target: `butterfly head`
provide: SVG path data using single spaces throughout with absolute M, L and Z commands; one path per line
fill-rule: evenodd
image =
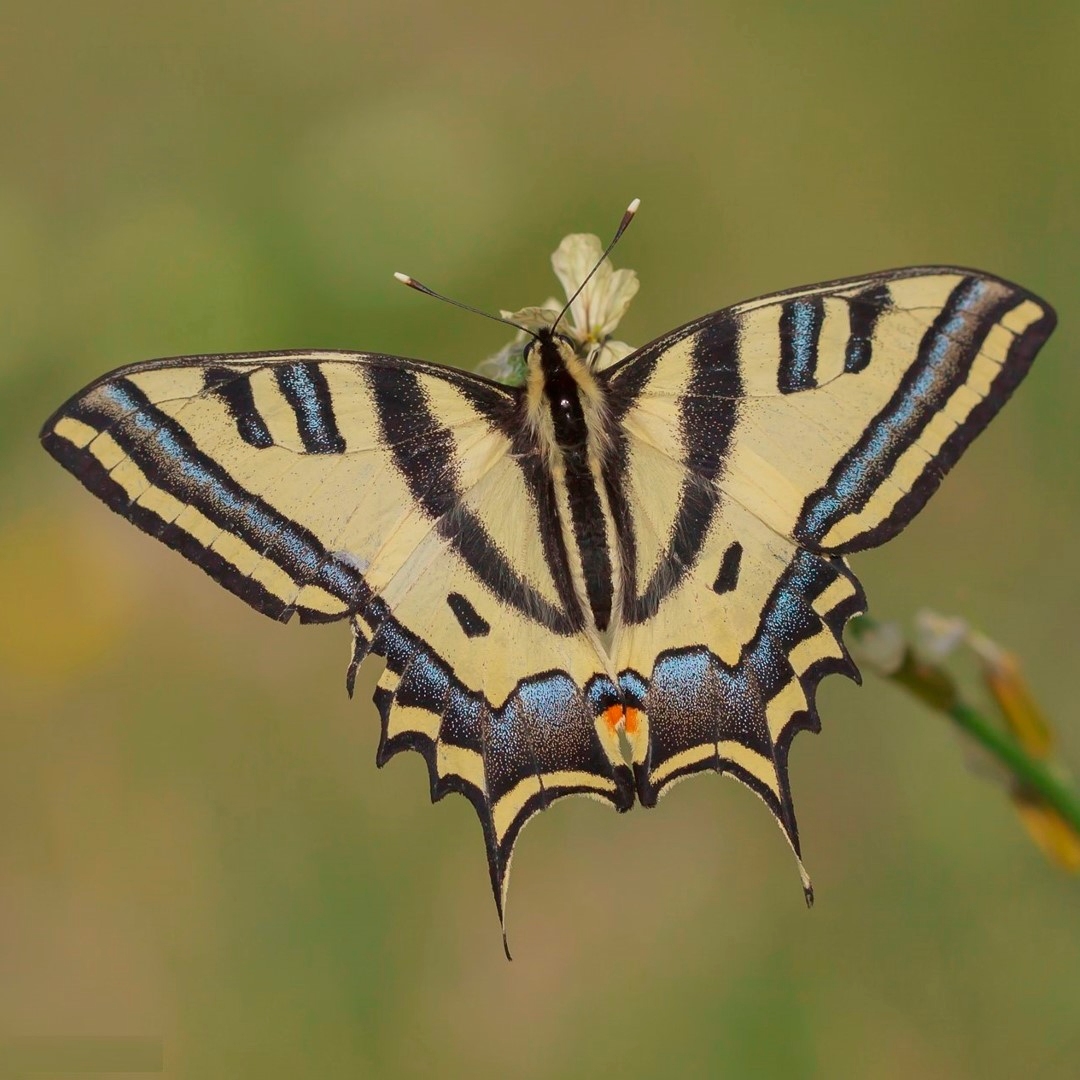
M 572 355 L 578 355 L 578 346 L 574 339 L 568 334 L 559 332 L 555 327 L 538 327 L 533 333 L 533 337 L 525 344 L 524 355 L 527 363 L 540 363 L 542 355 L 553 352 L 563 356 L 568 353 Z
M 526 419 L 550 457 L 553 468 L 561 468 L 560 459 L 563 451 L 574 451 L 589 444 L 606 445 L 606 433 L 604 393 L 594 375 L 587 358 L 582 355 L 574 339 L 551 328 L 540 328 L 525 349 L 526 373 L 524 402 Z
M 554 327 L 543 327 L 536 330 L 533 337 L 525 346 L 524 355 L 530 379 L 534 376 L 546 383 L 560 383 L 567 380 L 571 382 L 577 381 L 581 372 L 588 372 L 587 360 L 580 355 L 577 343 L 569 335 L 558 332 Z

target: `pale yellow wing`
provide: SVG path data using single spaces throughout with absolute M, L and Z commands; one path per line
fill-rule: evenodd
M 493 887 L 501 910 L 513 841 L 527 817 L 567 793 L 593 794 L 625 809 L 633 799 L 629 776 L 618 776 L 599 747 L 587 687 L 607 678 L 607 662 L 590 638 L 569 575 L 549 484 L 535 461 L 518 448 L 518 392 L 449 368 L 369 354 L 293 353 L 181 358 L 152 362 L 114 372 L 74 397 L 45 425 L 45 448 L 113 509 L 180 552 L 261 612 L 280 620 L 350 620 L 356 645 L 348 682 L 368 650 L 387 658 L 376 696 L 383 722 L 380 764 L 401 748 L 417 749 L 428 762 L 433 799 L 455 789 L 473 801 L 485 829 Z
M 813 698 L 822 675 L 835 671 L 858 676 L 841 643 L 844 622 L 864 607 L 863 593 L 842 557 L 890 538 L 915 515 L 962 452 L 1004 403 L 1055 324 L 1050 307 L 1020 288 L 988 275 L 950 268 L 915 268 L 795 290 L 708 315 L 648 345 L 605 374 L 620 435 L 609 478 L 631 556 L 614 661 L 635 712 L 634 760 L 639 796 L 647 805 L 678 778 L 705 769 L 729 773 L 751 786 L 770 806 L 798 854 L 799 843 L 787 780 L 787 751 L 795 731 L 820 726 Z

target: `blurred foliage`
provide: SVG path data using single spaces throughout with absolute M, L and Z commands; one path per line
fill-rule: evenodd
M 859 616 L 848 625 L 848 637 L 852 654 L 864 674 L 870 672 L 892 680 L 924 704 L 951 719 L 965 738 L 964 751 L 972 771 L 996 782 L 1006 790 L 1030 836 L 1052 863 L 1069 872 L 1080 872 L 1080 796 L 1067 765 L 1055 756 L 1055 732 L 1024 677 L 1018 657 L 956 617 L 946 617 L 925 609 L 916 615 L 914 635 L 909 639 L 897 623 L 879 623 L 868 615 Z M 944 662 L 957 654 L 977 663 L 979 680 L 960 680 Z M 972 694 L 980 691 L 995 704 L 992 713 L 972 703 Z
M 1062 324 L 1011 404 L 902 539 L 857 561 L 875 611 L 903 618 L 921 603 L 959 612 L 1016 648 L 1058 731 L 1062 758 L 1080 761 L 1072 671 L 1078 651 L 1079 341 L 1080 9 L 1074 4 L 708 2 L 680 6 L 551 2 L 540 8 L 321 0 L 150 5 L 114 0 L 81 5 L 7 0 L 0 39 L 0 572 L 8 599 L 0 646 L 0 1034 L 164 1034 L 171 1076 L 487 1076 L 1068 1077 L 1080 1058 L 1076 882 L 1053 872 L 1010 820 L 1010 807 L 966 780 L 945 724 L 889 687 L 828 681 L 821 695 L 825 735 L 797 742 L 792 781 L 818 904 L 808 915 L 790 856 L 764 810 L 738 786 L 699 779 L 626 820 L 579 799 L 543 817 L 520 845 L 509 907 L 515 963 L 504 962 L 474 813 L 461 798 L 429 808 L 423 764 L 414 757 L 375 772 L 375 711 L 344 696 L 347 631 L 271 625 L 93 501 L 36 447 L 39 423 L 84 382 L 119 364 L 158 355 L 297 346 L 361 347 L 469 365 L 503 344 L 500 329 L 402 290 L 389 275 L 399 269 L 488 310 L 535 304 L 554 290 L 547 255 L 568 231 L 608 233 L 633 195 L 644 207 L 618 254 L 644 285 L 620 333 L 638 343 L 708 310 L 768 290 L 885 267 L 938 260 L 978 266 L 1021 282 L 1056 304 Z

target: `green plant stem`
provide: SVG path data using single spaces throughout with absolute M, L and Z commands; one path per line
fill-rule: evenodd
M 1020 793 L 1029 794 L 1049 805 L 1080 837 L 1080 794 L 1041 760 L 1029 754 L 1015 738 L 961 699 L 959 691 L 948 672 L 932 664 L 920 661 L 906 644 L 899 665 L 887 671 L 878 669 L 878 673 L 896 683 L 935 710 L 946 713 L 972 738 L 1008 769 Z M 878 630 L 881 624 L 863 614 L 849 624 L 854 637 L 858 642 Z
M 1024 789 L 1035 794 L 1049 805 L 1080 835 L 1080 797 L 1058 778 L 1040 761 L 1028 755 L 1015 739 L 995 727 L 975 709 L 962 702 L 954 702 L 948 710 L 949 715 L 971 736 L 1008 768 Z

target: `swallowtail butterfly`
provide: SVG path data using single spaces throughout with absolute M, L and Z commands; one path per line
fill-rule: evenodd
M 864 609 L 864 593 L 846 557 L 892 538 L 918 513 L 957 459 L 1008 399 L 1056 322 L 1051 307 L 1022 288 L 984 272 L 937 266 L 900 269 L 779 292 L 704 315 L 601 369 L 558 324 L 531 330 L 523 385 L 516 387 L 432 363 L 366 352 L 296 351 L 171 357 L 119 368 L 73 396 L 43 426 L 44 447 L 108 506 L 176 550 L 264 615 L 279 621 L 348 622 L 354 639 L 348 686 L 369 651 L 387 660 L 374 697 L 383 724 L 377 763 L 410 748 L 427 760 L 432 799 L 457 791 L 472 801 L 482 824 L 496 905 L 502 918 L 512 849 L 524 822 L 559 798 L 583 793 L 628 811 L 636 801 L 649 808 L 676 781 L 701 771 L 729 774 L 759 794 L 800 856 L 786 763 L 794 734 L 819 728 L 815 689 L 825 674 L 859 675 L 841 640 L 845 622 Z

